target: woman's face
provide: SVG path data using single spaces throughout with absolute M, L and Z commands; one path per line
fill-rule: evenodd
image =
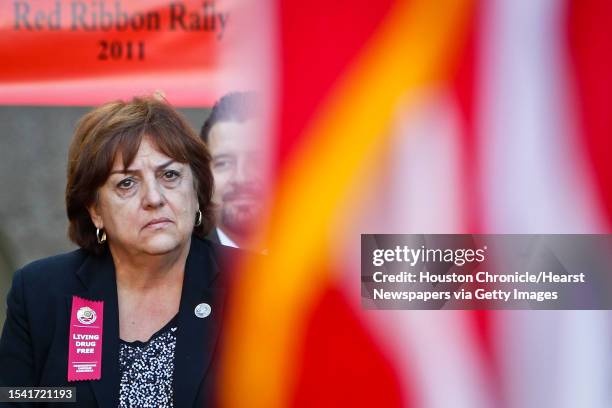
M 107 235 L 108 242 L 113 250 L 135 254 L 161 255 L 181 248 L 188 242 L 193 230 L 198 204 L 192 171 L 188 164 L 179 163 L 162 153 L 145 136 L 133 161 L 128 168 L 124 170 L 121 156 L 117 154 L 109 179 L 99 188 L 97 202 L 89 210 L 92 219 L 97 228 L 103 228 Z

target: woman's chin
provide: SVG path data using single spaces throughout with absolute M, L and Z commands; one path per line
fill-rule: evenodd
M 152 255 L 161 255 L 169 253 L 181 248 L 181 247 L 187 243 L 175 237 L 168 236 L 164 235 L 160 235 L 148 239 L 141 243 L 142 252 Z

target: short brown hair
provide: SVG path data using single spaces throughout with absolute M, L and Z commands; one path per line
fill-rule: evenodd
M 213 179 L 210 167 L 210 155 L 206 147 L 179 113 L 168 104 L 152 97 L 138 97 L 128 102 L 118 101 L 105 104 L 91 111 L 82 117 L 77 126 L 69 149 L 66 190 L 65 195 L 67 214 L 70 222 L 68 232 L 69 238 L 87 251 L 98 254 L 102 252 L 103 247 L 97 243 L 94 225 L 87 208 L 96 202 L 98 188 L 104 184 L 109 176 L 116 156 L 121 153 L 124 168 L 128 168 L 135 157 L 144 136 L 148 136 L 161 152 L 179 162 L 189 164 L 194 176 L 199 205 L 202 215 L 202 224 L 194 228 L 194 232 L 197 236 L 204 237 L 212 227 L 214 220 L 212 204 Z

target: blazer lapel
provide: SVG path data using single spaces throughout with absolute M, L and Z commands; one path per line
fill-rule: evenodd
M 75 295 L 91 300 L 104 300 L 104 307 L 102 350 L 101 379 L 89 381 L 100 407 L 117 407 L 119 402 L 119 339 L 118 308 L 115 269 L 109 250 L 100 256 L 89 256 L 77 272 L 78 277 L 86 289 L 81 293 L 75 293 Z M 72 296 L 69 296 L 69 306 L 72 301 Z
M 175 356 L 174 383 L 175 394 L 174 398 L 175 406 L 182 407 L 193 406 L 195 398 L 201 383 L 211 363 L 218 337 L 223 309 L 224 290 L 215 286 L 215 280 L 219 272 L 219 268 L 213 256 L 212 248 L 193 236 L 190 251 L 186 264 L 185 273 L 180 305 Z M 212 309 L 210 315 L 203 317 L 196 316 L 195 309 L 200 303 L 207 303 Z

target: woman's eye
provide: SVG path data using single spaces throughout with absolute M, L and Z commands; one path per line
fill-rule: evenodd
M 173 170 L 168 170 L 163 173 L 163 178 L 168 181 L 172 181 L 178 178 L 180 175 L 177 171 Z
M 127 178 L 122 180 L 116 185 L 120 188 L 123 189 L 127 189 L 131 188 L 134 184 L 134 180 L 130 178 Z

